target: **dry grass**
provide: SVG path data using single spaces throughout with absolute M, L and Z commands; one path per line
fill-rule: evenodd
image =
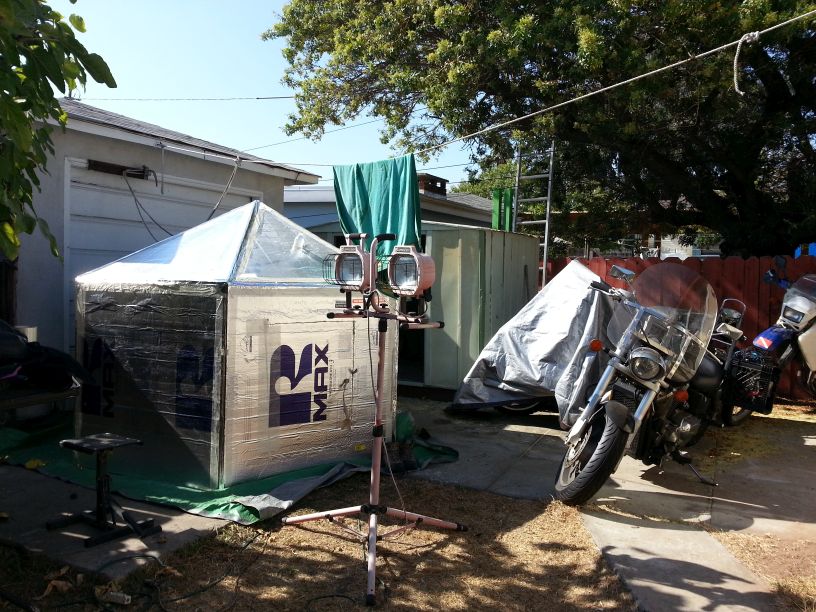
M 409 479 L 398 481 L 407 509 L 467 524 L 471 530 L 464 533 L 421 528 L 378 545 L 377 584 L 378 609 L 390 610 L 634 610 L 634 603 L 615 575 L 608 570 L 575 509 L 555 503 L 515 500 L 493 494 Z M 363 608 L 366 577 L 363 545 L 322 520 L 301 527 L 267 524 L 247 528 L 231 524 L 214 537 L 197 542 L 167 560 L 172 570 L 152 566 L 134 575 L 120 587 L 145 609 L 159 605 L 167 610 L 351 610 Z M 368 477 L 361 475 L 310 495 L 297 513 L 358 504 L 367 499 Z M 44 591 L 46 567 L 38 559 L 17 560 L 20 570 L 10 577 L 0 568 L 0 587 L 28 600 Z M 51 595 L 40 603 L 56 605 L 69 599 L 93 598 L 89 583 L 66 594 Z M 400 506 L 392 484 L 383 481 L 383 501 Z
M 742 427 L 725 428 L 717 432 L 717 445 L 702 457 L 695 457 L 697 467 L 704 471 L 739 461 L 747 457 L 756 459 L 786 452 L 786 446 L 780 443 L 780 438 L 800 434 L 804 424 L 816 424 L 816 408 L 808 405 L 786 404 L 778 404 L 771 415 L 753 414 Z
M 734 556 L 758 575 L 762 576 L 774 585 L 781 604 L 791 609 L 809 612 L 816 612 L 816 542 L 803 540 L 795 541 L 783 541 L 771 534 L 757 534 L 734 531 L 711 530 L 712 535 L 722 543 Z M 816 424 L 816 406 L 788 403 L 777 405 L 771 415 L 753 415 L 743 427 L 724 429 L 718 432 L 716 447 L 698 463 L 704 467 L 723 467 L 747 457 L 752 458 L 782 456 L 802 447 L 802 437 L 813 438 Z M 813 456 L 805 456 L 805 460 L 812 460 Z

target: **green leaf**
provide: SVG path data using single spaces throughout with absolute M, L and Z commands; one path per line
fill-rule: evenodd
M 37 218 L 29 213 L 24 212 L 16 216 L 14 227 L 18 234 L 21 233 L 31 234 L 37 226 Z
M 52 84 L 58 88 L 60 92 L 65 93 L 65 84 L 61 68 L 61 65 L 49 51 L 43 48 L 37 48 L 32 52 L 31 56 L 34 61 L 43 71 Z
M 55 237 L 51 232 L 48 224 L 45 219 L 38 217 L 37 222 L 43 235 L 49 240 L 50 249 L 52 254 L 53 255 L 61 260 L 63 259 L 59 251 L 58 244 Z
M 66 82 L 69 79 L 75 79 L 79 77 L 81 73 L 81 67 L 75 62 L 71 60 L 68 60 L 63 63 L 63 72 L 66 78 Z
M 85 67 L 93 78 L 98 82 L 102 83 L 112 88 L 118 87 L 106 62 L 97 53 L 89 53 L 85 58 L 80 58 Z
M 0 249 L 8 260 L 13 261 L 17 258 L 19 252 L 20 242 L 14 229 L 9 222 L 2 222 L 0 225 Z
M 69 20 L 72 26 L 78 31 L 84 33 L 86 32 L 86 28 L 84 19 L 80 16 L 72 13 L 69 17 Z

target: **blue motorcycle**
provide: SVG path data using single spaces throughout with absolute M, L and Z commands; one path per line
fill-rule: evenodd
M 785 290 L 780 317 L 774 325 L 763 331 L 754 338 L 752 347 L 735 352 L 732 368 L 733 379 L 726 399 L 734 409 L 724 411 L 737 421 L 745 420 L 753 411 L 768 414 L 772 411 L 780 373 L 795 359 L 800 365 L 799 375 L 802 383 L 811 394 L 816 396 L 816 313 L 816 274 L 807 274 L 792 283 L 785 275 L 785 259 L 779 256 L 775 260 L 776 270 L 772 269 L 766 272 L 763 281 L 781 286 Z

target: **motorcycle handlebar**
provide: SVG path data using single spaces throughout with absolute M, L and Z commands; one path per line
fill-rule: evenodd
M 591 281 L 590 286 L 594 289 L 599 290 L 605 292 L 609 292 L 613 287 L 604 281 L 602 280 L 600 281 Z

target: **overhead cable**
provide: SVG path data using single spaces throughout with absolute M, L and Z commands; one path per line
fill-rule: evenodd
M 244 149 L 246 152 L 280 145 L 298 141 L 308 139 L 308 136 L 299 137 L 265 145 Z M 373 120 L 341 127 L 331 130 L 324 131 L 323 134 L 327 134 L 363 126 L 382 121 L 382 118 L 378 118 Z
M 533 117 L 538 116 L 600 94 L 611 91 L 632 83 L 704 58 L 730 48 L 740 45 L 745 42 L 752 42 L 765 34 L 793 23 L 816 16 L 816 9 L 814 9 L 759 31 L 745 34 L 739 39 L 690 57 L 599 89 L 515 118 L 489 126 L 478 131 L 418 150 L 409 151 L 418 154 L 425 153 L 493 131 L 512 125 Z M 195 150 L 166 145 L 170 149 L 198 154 L 208 157 L 224 159 L 234 162 L 236 158 L 200 150 Z M 306 139 L 306 136 L 261 146 L 244 149 L 243 152 L 247 152 Z M 336 132 L 373 123 L 383 119 L 379 118 L 373 120 L 325 131 L 324 134 Z M 240 161 L 258 164 L 276 163 L 286 165 L 284 162 L 275 162 L 271 160 L 251 159 L 239 157 Z M 302 164 L 316 166 L 319 164 Z
M 493 131 L 500 129 L 577 102 L 621 87 L 629 84 L 684 65 L 742 44 L 748 36 L 757 38 L 762 35 L 787 25 L 816 15 L 816 8 L 806 13 L 802 14 L 760 31 L 749 33 L 739 39 L 710 50 L 653 70 L 600 89 L 587 93 L 565 101 L 513 119 L 489 126 L 481 130 L 435 145 L 413 152 L 419 154 L 431 151 Z
M 131 101 L 144 102 L 193 101 L 234 101 L 257 100 L 267 100 L 294 99 L 296 96 L 257 96 L 255 97 L 188 97 L 184 98 L 180 97 L 158 98 L 93 98 L 95 97 L 78 99 L 80 101 Z
M 223 199 L 226 195 L 233 182 L 234 179 L 241 164 L 241 160 L 240 157 L 236 157 L 234 161 L 235 161 L 235 165 L 223 191 L 222 192 L 218 200 L 214 206 L 211 210 L 206 220 L 209 221 L 213 216 L 221 204 Z

